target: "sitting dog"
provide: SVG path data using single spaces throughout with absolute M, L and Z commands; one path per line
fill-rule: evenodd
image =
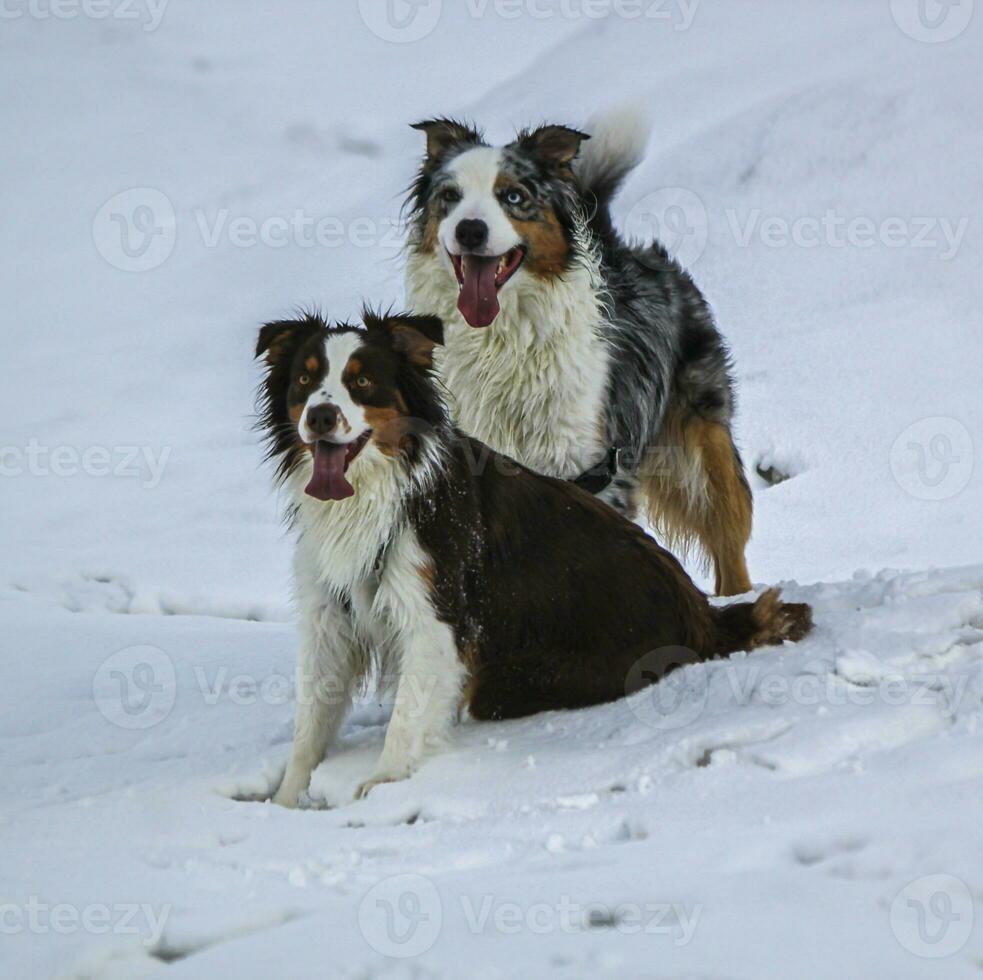
M 644 120 L 624 110 L 598 122 L 589 135 L 555 124 L 520 133 L 507 147 L 490 147 L 474 127 L 443 118 L 415 124 L 426 134 L 426 155 L 408 200 L 407 293 L 410 306 L 438 314 L 447 325 L 446 347 L 438 353 L 437 366 L 449 390 L 454 419 L 466 432 L 538 472 L 577 482 L 632 517 L 639 490 L 651 524 L 671 548 L 697 540 L 714 565 L 717 594 L 736 595 L 752 589 L 744 557 L 752 520 L 752 497 L 732 435 L 734 397 L 728 351 L 699 288 L 658 242 L 645 246 L 626 243 L 614 230 L 609 204 L 626 176 L 640 161 L 648 135 Z
M 295 807 L 358 691 L 372 674 L 396 682 L 394 707 L 378 766 L 358 795 L 379 783 L 407 778 L 417 767 L 428 743 L 440 740 L 462 705 L 477 719 L 501 719 L 613 700 L 681 665 L 803 636 L 811 625 L 809 606 L 781 603 L 773 590 L 755 601 L 714 609 L 673 558 L 631 522 L 572 483 L 533 473 L 454 429 L 431 371 L 434 347 L 442 342 L 442 323 L 435 317 L 365 314 L 363 329 L 344 324 L 330 327 L 316 315 L 264 325 L 256 349 L 267 364 L 260 397 L 260 419 L 296 531 L 295 592 L 301 618 L 297 716 L 292 756 L 274 802 Z M 647 672 L 632 670 L 644 656 Z

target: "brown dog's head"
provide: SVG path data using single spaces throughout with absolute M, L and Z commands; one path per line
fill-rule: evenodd
M 313 472 L 305 492 L 321 500 L 341 500 L 356 493 L 346 474 L 364 452 L 411 461 L 420 441 L 411 437 L 446 423 L 445 411 L 430 376 L 433 348 L 442 341 L 442 323 L 437 317 L 405 315 L 379 315 L 363 312 L 364 330 L 348 324 L 329 326 L 319 315 L 307 314 L 296 320 L 270 322 L 261 329 L 255 355 L 264 357 L 267 369 L 261 389 L 259 427 L 266 431 L 270 458 L 277 459 L 281 479 L 308 457 L 312 460 Z

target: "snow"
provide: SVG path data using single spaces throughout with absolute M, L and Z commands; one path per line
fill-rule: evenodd
M 983 967 L 983 846 L 979 819 L 983 770 L 983 592 L 980 362 L 983 19 L 939 44 L 906 0 L 659 3 L 669 19 L 587 15 L 589 3 L 446 3 L 430 33 L 409 43 L 378 38 L 386 24 L 370 4 L 138 3 L 97 20 L 91 5 L 7 3 L 1 31 L 4 356 L 1 360 L 0 675 L 5 790 L 0 796 L 0 976 L 16 978 L 253 977 L 971 977 Z M 751 575 L 815 606 L 817 632 L 801 643 L 686 670 L 662 687 L 607 706 L 498 724 L 467 723 L 411 780 L 350 800 L 380 750 L 388 708 L 367 697 L 311 783 L 311 809 L 289 813 L 264 803 L 290 750 L 295 635 L 287 603 L 290 550 L 251 421 L 257 324 L 314 302 L 335 318 L 402 298 L 397 212 L 421 145 L 406 123 L 431 114 L 467 114 L 503 140 L 514 126 L 553 118 L 580 124 L 600 108 L 630 100 L 647 105 L 655 128 L 648 155 L 617 203 L 622 226 L 672 241 L 708 295 L 735 353 L 740 402 L 738 435 L 756 490 Z M 149 204 L 161 232 L 144 255 L 125 255 L 113 216 Z

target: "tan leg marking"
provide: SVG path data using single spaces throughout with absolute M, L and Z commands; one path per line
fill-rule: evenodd
M 734 595 L 750 591 L 751 585 L 744 553 L 751 532 L 752 504 L 750 492 L 740 473 L 737 455 L 729 431 L 723 424 L 691 415 L 681 420 L 677 415 L 667 419 L 658 445 L 650 450 L 639 471 L 640 484 L 647 503 L 649 520 L 671 548 L 685 550 L 695 540 L 699 542 L 715 570 L 715 591 L 720 595 Z

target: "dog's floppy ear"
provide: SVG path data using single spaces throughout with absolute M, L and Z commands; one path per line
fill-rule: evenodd
M 302 319 L 276 321 L 265 324 L 260 330 L 255 355 L 258 358 L 264 355 L 267 364 L 272 367 L 287 355 L 297 350 L 299 346 L 316 333 L 326 330 L 327 326 L 321 317 L 313 314 L 305 314 Z
M 364 311 L 363 320 L 370 332 L 380 331 L 384 333 L 394 349 L 406 356 L 412 364 L 428 369 L 432 367 L 434 346 L 443 345 L 444 339 L 443 321 L 438 317 L 433 315 L 396 314 L 379 317 L 369 311 Z
M 411 124 L 411 128 L 424 132 L 426 136 L 427 162 L 435 165 L 440 162 L 451 148 L 461 145 L 481 145 L 483 136 L 473 125 L 446 118 L 436 118 Z
M 560 125 L 545 125 L 531 132 L 525 131 L 519 134 L 515 143 L 523 150 L 535 156 L 552 169 L 569 169 L 570 164 L 579 152 L 581 143 L 591 136 L 572 128 Z

